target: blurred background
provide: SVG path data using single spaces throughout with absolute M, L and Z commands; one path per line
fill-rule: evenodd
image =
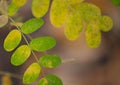
M 81 33 L 79 38 L 75 41 L 71 41 L 67 40 L 64 34 L 63 29 L 64 28 L 56 28 L 52 25 L 51 25 L 49 17 L 50 11 L 49 9 L 48 13 L 42 18 L 46 21 L 43 27 L 31 35 L 33 38 L 41 36 L 52 36 L 57 40 L 57 44 L 56 47 L 49 51 L 48 50 L 48 54 L 58 54 L 63 60 L 63 64 L 60 66 L 54 69 L 45 69 L 46 73 L 52 73 L 58 75 L 63 81 L 63 85 L 120 85 L 120 7 L 117 7 L 112 5 L 110 0 L 85 0 L 85 2 L 88 2 L 96 5 L 101 8 L 103 16 L 104 15 L 108 15 L 112 18 L 114 22 L 114 26 L 112 30 L 111 31 L 106 33 L 102 33 L 102 42 L 99 48 L 95 49 L 92 49 L 88 47 L 85 41 L 84 32 Z M 8 77 L 7 75 L 6 82 L 9 82 L 8 85 L 26 85 L 24 84 L 23 84 L 21 79 L 19 79 L 19 76 L 21 76 L 29 65 L 30 63 L 35 62 L 31 54 L 31 56 L 26 63 L 18 67 L 14 67 L 14 66 L 10 64 L 10 57 L 12 53 L 13 52 L 7 53 L 3 48 L 3 42 L 10 30 L 15 29 L 15 28 L 16 27 L 7 25 L 4 28 L 0 28 L 0 75 L 2 71 L 3 72 L 7 72 L 15 74 L 16 78 L 12 77 L 10 82 Z M 18 17 L 22 17 L 21 19 L 23 22 L 33 17 L 31 11 L 31 0 L 28 0 L 28 2 L 25 6 L 20 9 L 17 15 L 18 16 L 13 19 L 15 19 Z M 1 75 L 0 76 L 0 85 L 4 85 L 2 83 L 5 76 Z M 41 53 L 36 53 L 38 57 L 38 58 L 43 54 Z M 25 44 L 25 43 L 24 39 L 21 44 Z M 31 84 L 32 85 L 37 85 L 36 81 L 35 83 Z M 12 84 L 9 83 L 12 82 Z M 59 3 L 62 4 L 64 3 Z

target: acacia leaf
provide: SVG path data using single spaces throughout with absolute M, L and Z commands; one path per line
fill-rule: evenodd
M 39 80 L 38 85 L 63 85 L 62 80 L 56 76 L 52 74 L 48 74 L 47 76 Z
M 86 41 L 89 47 L 94 48 L 96 48 L 100 46 L 101 40 L 101 33 L 99 28 L 99 24 L 97 23 L 95 22 L 97 21 L 93 21 L 89 23 L 86 29 L 85 35 Z
M 22 36 L 20 31 L 16 30 L 12 30 L 7 36 L 4 41 L 4 49 L 9 52 L 15 49 L 19 44 L 21 40 Z
M 49 7 L 50 1 L 51 0 L 32 0 L 32 14 L 37 18 L 43 17 L 47 12 Z
M 12 0 L 12 2 L 16 5 L 20 7 L 26 4 L 27 0 L 18 0 L 20 1 L 16 0 Z
M 0 15 L 0 28 L 5 26 L 8 22 L 8 16 L 6 15 Z
M 37 63 L 32 63 L 27 69 L 24 74 L 23 77 L 23 83 L 26 84 L 30 84 L 34 82 L 39 76 L 41 69 L 40 65 Z
M 46 51 L 52 48 L 56 45 L 56 41 L 53 37 L 49 37 L 45 36 L 46 37 L 41 37 L 33 39 L 32 40 L 30 43 L 31 50 L 32 48 L 33 50 L 41 52 Z
M 50 19 L 52 24 L 56 27 L 61 27 L 65 22 L 67 18 L 67 5 L 65 1 L 66 0 L 53 0 L 52 5 L 50 11 Z M 61 2 L 62 4 L 60 4 Z M 63 3 L 64 3 L 65 4 L 63 4 Z
M 7 14 L 10 16 L 14 16 L 18 11 L 20 7 L 14 4 L 15 3 L 10 3 L 9 7 L 8 5 Z
M 11 63 L 16 66 L 18 66 L 24 63 L 30 56 L 31 52 L 30 48 L 26 45 L 23 45 L 18 48 L 17 49 L 12 55 L 11 59 Z
M 69 40 L 75 40 L 79 37 L 81 30 L 82 32 L 83 26 L 83 22 L 82 18 L 80 14 L 76 12 L 72 12 L 74 13 L 70 13 L 68 17 L 68 21 L 67 19 L 66 24 L 64 31 L 66 36 Z
M 34 32 L 40 28 L 44 23 L 45 22 L 41 19 L 33 18 L 29 20 L 24 23 L 23 24 L 21 27 L 21 31 L 25 34 L 29 34 Z
M 58 66 L 62 63 L 61 60 L 61 58 L 59 56 L 55 55 L 42 55 L 44 56 L 40 57 L 39 62 L 41 66 L 48 68 L 54 68 Z

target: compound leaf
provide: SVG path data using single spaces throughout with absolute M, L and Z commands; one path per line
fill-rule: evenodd
M 33 18 L 29 20 L 24 23 L 23 24 L 21 27 L 21 31 L 25 34 L 29 34 L 39 29 L 44 23 L 45 22 L 41 19 Z
M 61 63 L 61 58 L 59 56 L 55 55 L 45 55 L 41 57 L 39 61 L 40 65 L 47 68 L 54 68 L 60 65 Z
M 12 30 L 7 36 L 4 41 L 4 49 L 9 52 L 10 51 L 14 50 L 19 44 L 21 40 L 22 36 L 21 37 L 21 32 L 17 30 Z
M 39 79 L 38 85 L 63 85 L 62 80 L 56 76 L 52 74 L 48 74 L 48 75 L 40 80 Z
M 31 41 L 30 44 L 31 49 L 32 49 L 36 51 L 42 52 L 48 50 L 52 48 L 56 45 L 56 40 L 54 38 L 50 37 L 38 37 L 40 38 L 36 38 Z
M 49 7 L 50 1 L 51 0 L 32 0 L 32 12 L 35 17 L 39 18 L 44 16 L 47 12 Z
M 16 14 L 20 7 L 14 4 L 15 3 L 10 3 L 9 7 L 8 5 L 7 14 L 10 16 L 14 16 Z
M 16 66 L 18 66 L 24 63 L 29 57 L 31 53 L 31 52 L 30 48 L 26 45 L 23 45 L 18 48 L 17 49 L 13 54 L 11 58 L 11 63 Z
M 86 41 L 89 47 L 94 48 L 96 48 L 100 45 L 101 41 L 101 33 L 99 29 L 99 25 L 100 24 L 96 23 L 96 21 L 93 21 L 89 23 L 86 30 L 85 35 Z
M 32 63 L 27 69 L 24 74 L 23 77 L 23 83 L 26 84 L 30 84 L 34 82 L 39 76 L 41 69 L 40 65 L 37 63 Z
M 20 1 L 16 0 L 12 0 L 12 2 L 16 5 L 20 7 L 26 4 L 27 0 L 18 0 Z
M 6 15 L 1 15 L 0 18 L 0 28 L 4 26 L 8 23 L 8 16 Z
M 53 0 L 50 12 L 50 19 L 52 24 L 56 27 L 61 27 L 65 22 L 67 18 L 67 5 L 65 1 L 66 0 Z M 61 2 L 62 4 L 60 4 Z M 65 4 L 63 4 L 63 3 L 64 3 Z

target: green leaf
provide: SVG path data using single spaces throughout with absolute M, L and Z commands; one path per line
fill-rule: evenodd
M 75 9 L 75 10 L 79 11 L 79 12 L 86 23 L 89 23 L 90 21 L 100 17 L 101 15 L 101 10 L 95 5 L 87 3 L 81 3 L 81 4 L 76 6 Z
M 66 0 L 53 0 L 52 5 L 50 11 L 50 19 L 52 24 L 56 27 L 61 27 L 65 22 L 67 18 L 67 13 L 68 9 L 67 11 L 67 5 L 65 1 Z M 60 3 L 64 3 L 65 4 L 60 4 Z
M 45 55 L 41 57 L 39 61 L 40 65 L 47 68 L 54 68 L 58 66 L 62 63 L 61 60 L 61 58 L 59 56 L 55 55 Z
M 120 6 L 120 0 L 111 0 L 113 5 L 118 6 Z
M 102 31 L 107 32 L 111 30 L 113 26 L 113 22 L 111 18 L 108 16 L 102 16 L 100 22 L 100 28 Z
M 40 65 L 37 63 L 32 63 L 27 69 L 24 74 L 23 77 L 23 83 L 26 84 L 30 84 L 34 82 L 39 76 L 41 69 Z
M 62 80 L 56 76 L 52 74 L 48 74 L 48 75 L 40 80 L 39 79 L 38 85 L 63 85 Z
M 0 28 L 4 27 L 8 22 L 8 16 L 6 15 L 0 15 Z
M 56 40 L 54 38 L 50 37 L 38 37 L 40 38 L 36 38 L 31 41 L 30 44 L 31 49 L 32 49 L 36 51 L 42 52 L 48 50 L 52 48 L 56 45 Z
M 44 24 L 44 21 L 41 19 L 33 18 L 29 20 L 24 23 L 23 24 L 21 27 L 21 31 L 25 34 L 29 34 L 36 31 L 37 30 Z
M 16 0 L 12 0 L 12 1 L 15 5 L 20 7 L 26 4 L 27 0 L 18 0 L 20 1 Z
M 18 48 L 17 49 L 13 54 L 11 58 L 11 63 L 16 66 L 18 66 L 24 63 L 30 56 L 31 52 L 30 48 L 26 45 L 23 45 Z
M 94 48 L 96 48 L 100 46 L 101 40 L 101 33 L 99 28 L 99 24 L 95 21 L 93 21 L 89 23 L 86 30 L 85 35 L 86 41 L 89 47 Z
M 19 6 L 15 5 L 14 3 L 10 3 L 9 7 L 8 5 L 7 14 L 10 16 L 14 16 L 17 12 L 19 10 Z
M 68 17 L 68 20 L 66 21 L 65 32 L 64 30 L 66 37 L 70 40 L 75 40 L 79 37 L 80 33 L 82 30 L 84 26 L 83 25 L 83 21 L 80 14 L 76 12 L 72 12 L 74 13 L 70 13 Z
M 68 4 L 73 5 L 79 4 L 85 0 L 66 0 Z
M 51 0 L 32 0 L 32 12 L 35 17 L 39 18 L 44 16 L 47 12 L 49 7 L 50 1 Z
M 4 41 L 4 49 L 9 52 L 15 49 L 19 44 L 21 40 L 22 36 L 21 37 L 21 32 L 17 30 L 12 30 L 7 36 Z

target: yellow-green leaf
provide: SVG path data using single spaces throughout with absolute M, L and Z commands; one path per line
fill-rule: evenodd
M 16 5 L 20 7 L 26 4 L 27 0 L 18 0 L 20 1 L 16 0 L 12 0 L 12 2 Z
M 54 68 L 58 66 L 62 63 L 61 60 L 61 58 L 59 56 L 55 55 L 45 55 L 41 57 L 40 58 L 39 62 L 41 66 L 48 68 Z
M 24 74 L 23 77 L 23 83 L 26 84 L 30 84 L 34 82 L 39 76 L 41 69 L 40 65 L 37 63 L 32 63 L 27 69 Z
M 11 58 L 11 63 L 16 66 L 18 66 L 24 63 L 30 56 L 31 52 L 30 48 L 26 45 L 23 45 L 18 48 L 17 49 L 13 54 Z
M 32 12 L 35 17 L 39 18 L 44 16 L 47 12 L 49 7 L 50 1 L 51 0 L 32 0 Z
M 17 12 L 19 10 L 19 6 L 15 5 L 14 3 L 10 3 L 9 7 L 8 5 L 7 14 L 10 16 L 14 16 Z
M 66 0 L 53 0 L 50 12 L 50 19 L 52 24 L 56 27 L 61 27 L 65 22 L 67 18 L 67 5 L 65 1 Z
M 0 18 L 0 28 L 4 26 L 8 23 L 8 16 L 6 15 L 1 15 Z
M 107 32 L 111 30 L 113 26 L 113 22 L 111 18 L 108 16 L 102 16 L 100 22 L 100 28 L 102 31 Z
M 36 31 L 37 30 L 44 24 L 44 21 L 41 19 L 35 18 L 33 18 L 29 20 L 24 23 L 23 24 L 21 27 L 21 31 L 25 34 L 29 34 Z
M 38 85 L 63 85 L 62 80 L 56 76 L 52 74 L 48 74 L 47 76 L 39 80 Z
M 79 12 L 86 23 L 88 23 L 92 20 L 97 18 L 101 16 L 101 12 L 100 8 L 99 8 L 95 5 L 88 3 L 82 3 L 79 5 L 75 6 L 75 10 L 79 11 Z
M 22 36 L 21 37 L 21 32 L 17 30 L 12 30 L 7 36 L 4 41 L 4 49 L 9 52 L 10 51 L 14 50 L 19 44 L 21 40 Z
M 100 46 L 101 40 L 101 33 L 99 28 L 99 24 L 97 23 L 95 22 L 97 21 L 93 21 L 89 23 L 86 29 L 85 35 L 86 41 L 89 47 L 94 48 L 96 48 Z
M 79 4 L 85 0 L 66 0 L 68 4 L 73 5 Z
M 66 21 L 65 30 L 64 30 L 66 37 L 70 40 L 75 40 L 79 37 L 81 30 L 82 32 L 83 26 L 83 21 L 81 15 L 77 12 L 72 12 L 74 13 L 70 13 L 68 17 L 68 20 Z
M 36 51 L 42 52 L 48 50 L 52 48 L 56 45 L 56 40 L 52 37 L 41 37 L 33 39 L 32 38 L 32 42 L 31 40 L 30 45 L 31 49 L 35 50 Z

